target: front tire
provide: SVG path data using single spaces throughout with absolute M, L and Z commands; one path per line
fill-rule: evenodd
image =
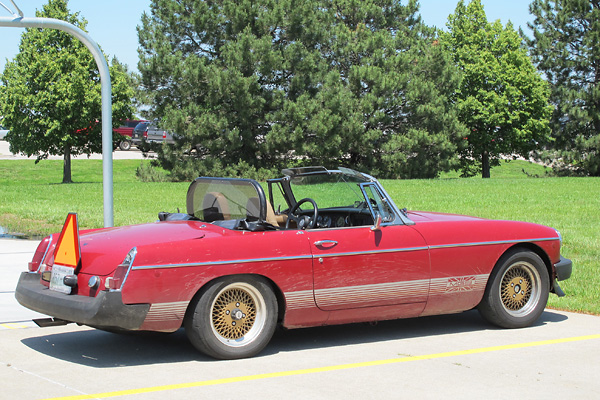
M 123 151 L 127 151 L 131 149 L 131 141 L 127 140 L 122 140 L 119 144 L 119 148 Z
M 269 342 L 274 332 L 277 321 L 277 300 L 268 282 L 262 278 L 250 276 L 232 276 L 217 280 L 195 298 L 192 302 L 184 323 L 186 333 L 191 343 L 201 352 L 218 359 L 235 359 L 251 357 L 259 353 Z
M 502 256 L 491 274 L 482 300 L 478 307 L 479 312 L 488 322 L 504 328 L 519 328 L 532 325 L 541 315 L 547 303 L 549 292 L 549 279 L 548 272 L 544 263 L 538 255 L 530 251 L 516 248 Z

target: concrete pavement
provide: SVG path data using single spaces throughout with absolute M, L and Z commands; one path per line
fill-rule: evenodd
M 401 398 L 437 399 L 442 398 L 471 398 L 502 399 L 509 397 L 532 399 L 563 397 L 571 399 L 595 399 L 600 391 L 600 317 L 552 310 L 547 310 L 533 327 L 513 330 L 497 329 L 484 322 L 475 311 L 453 315 L 381 322 L 377 325 L 357 324 L 284 331 L 278 331 L 263 353 L 250 360 L 214 361 L 196 352 L 187 340 L 183 331 L 168 335 L 118 335 L 72 325 L 40 329 L 22 321 L 36 316 L 11 300 L 18 275 L 25 269 L 37 245 L 36 241 L 0 239 L 0 301 L 0 363 L 1 399 L 17 398 L 21 400 L 81 396 L 77 398 L 165 399 L 230 398 L 259 399 L 282 398 L 290 399 Z
M 28 262 L 31 260 L 39 241 L 12 239 L 4 239 L 0 238 L 0 273 L 2 277 L 0 280 L 0 326 L 8 324 L 14 324 L 32 326 L 31 320 L 35 318 L 45 317 L 43 315 L 25 308 L 19 305 L 14 296 L 15 287 L 21 272 L 27 270 Z

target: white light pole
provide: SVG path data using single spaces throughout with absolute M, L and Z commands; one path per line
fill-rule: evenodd
M 91 52 L 97 64 L 99 70 L 101 82 L 102 116 L 102 144 L 103 166 L 104 227 L 110 227 L 114 226 L 113 205 L 113 164 L 112 153 L 113 149 L 112 134 L 112 114 L 111 81 L 108 65 L 97 43 L 85 32 L 79 28 L 62 20 L 36 17 L 30 18 L 25 17 L 14 1 L 10 0 L 16 11 L 12 10 L 0 1 L 0 5 L 12 14 L 12 17 L 0 17 L 0 27 L 37 28 L 48 28 L 62 30 L 78 38 Z

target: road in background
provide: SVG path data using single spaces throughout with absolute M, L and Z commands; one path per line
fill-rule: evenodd
M 17 154 L 12 154 L 9 149 L 9 143 L 4 140 L 0 140 L 0 160 L 19 160 L 26 159 L 35 160 L 35 157 L 29 157 Z M 132 150 L 125 151 L 117 150 L 113 152 L 113 160 L 126 159 L 144 159 L 143 153 L 135 148 L 130 149 Z M 102 159 L 102 153 L 93 154 L 89 157 L 86 155 L 73 156 L 72 159 Z M 49 159 L 54 160 L 63 160 L 63 156 L 50 156 Z M 150 153 L 150 157 L 153 157 L 154 153 Z

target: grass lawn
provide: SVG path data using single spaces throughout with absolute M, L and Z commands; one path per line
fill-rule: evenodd
M 561 299 L 551 294 L 549 306 L 560 309 L 600 314 L 600 178 L 532 178 L 527 176 L 544 176 L 544 167 L 522 161 L 512 161 L 492 170 L 492 179 L 470 178 L 461 180 L 457 174 L 445 174 L 442 178 L 433 180 L 386 180 L 382 182 L 398 206 L 410 209 L 457 213 L 497 219 L 519 220 L 538 223 L 554 227 L 562 233 L 564 240 L 562 254 L 574 262 L 573 276 L 560 284 L 567 296 Z M 30 160 L 15 161 L 0 161 L 0 224 L 10 232 L 31 235 L 43 235 L 60 230 L 68 212 L 78 212 L 80 228 L 103 227 L 102 165 L 100 160 L 73 160 L 72 168 L 74 184 L 62 185 L 62 161 L 43 161 L 36 165 Z M 185 199 L 188 183 L 143 183 L 136 180 L 135 171 L 143 160 L 114 160 L 114 213 L 115 226 L 156 221 L 158 211 L 185 210 Z

